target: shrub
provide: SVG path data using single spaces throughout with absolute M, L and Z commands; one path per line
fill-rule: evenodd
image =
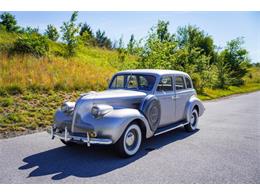
M 26 34 L 22 37 L 19 37 L 14 44 L 14 46 L 13 51 L 17 53 L 26 54 L 26 53 L 31 54 L 37 57 L 40 57 L 46 55 L 49 50 L 48 41 L 47 43 L 47 38 L 36 34 L 32 34 L 30 35 Z

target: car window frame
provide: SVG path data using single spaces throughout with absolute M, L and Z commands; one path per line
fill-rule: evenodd
M 114 90 L 118 89 L 122 89 L 136 91 L 140 91 L 148 93 L 153 93 L 153 91 L 157 88 L 155 88 L 157 84 L 157 79 L 156 75 L 147 73 L 148 74 L 140 73 L 118 73 L 113 75 L 111 81 L 109 82 L 108 89 L 114 89 Z M 127 76 L 130 76 L 128 75 L 144 76 L 152 76 L 154 79 L 154 83 L 152 88 L 150 89 L 152 90 L 144 90 L 136 89 L 126 88 L 127 84 Z M 124 76 L 124 87 L 122 88 L 112 88 L 112 84 L 116 76 Z M 139 86 L 139 79 L 137 79 L 138 83 Z
M 175 92 L 174 83 L 174 78 L 172 74 L 164 74 L 166 75 L 161 75 L 159 78 L 159 80 L 155 88 L 155 93 L 159 94 L 174 93 Z M 171 77 L 172 89 L 173 90 L 165 91 L 164 90 L 160 91 L 157 90 L 160 82 L 163 77 L 168 77 L 166 76 Z
M 185 83 L 186 89 L 187 90 L 193 89 L 193 84 L 191 78 L 187 77 L 189 76 L 184 76 Z M 188 79 L 190 83 L 191 87 L 189 88 L 188 89 L 187 84 L 186 79 Z
M 187 90 L 186 83 L 184 76 L 185 75 L 182 75 L 178 74 L 174 76 L 174 84 L 175 92 L 179 92 L 182 91 Z M 182 77 L 184 83 L 184 87 L 186 88 L 183 89 L 176 89 L 176 78 L 178 77 Z

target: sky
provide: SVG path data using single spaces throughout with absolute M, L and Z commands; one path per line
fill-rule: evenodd
M 170 22 L 169 31 L 174 34 L 179 26 L 191 25 L 195 25 L 200 28 L 213 37 L 215 45 L 222 48 L 225 47 L 227 41 L 229 41 L 238 37 L 244 37 L 245 42 L 244 46 L 249 52 L 249 56 L 252 62 L 260 62 L 260 12 L 93 12 L 90 11 L 86 12 L 79 12 L 78 22 L 84 23 L 88 23 L 95 32 L 97 29 L 105 30 L 106 34 L 113 41 L 118 40 L 121 36 L 126 44 L 133 33 L 136 39 L 144 38 L 148 33 L 149 29 L 153 26 L 160 20 L 166 20 Z M 52 24 L 59 28 L 62 25 L 63 21 L 68 21 L 72 13 L 73 12 L 10 12 L 16 16 L 19 26 L 27 26 L 38 27 L 42 33 L 48 24 Z

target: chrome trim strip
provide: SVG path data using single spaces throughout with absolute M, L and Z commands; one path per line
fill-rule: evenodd
M 177 128 L 182 127 L 190 122 L 186 122 L 186 123 L 181 124 L 171 128 L 165 130 L 154 134 L 154 136 L 160 135 L 164 133 L 168 132 Z

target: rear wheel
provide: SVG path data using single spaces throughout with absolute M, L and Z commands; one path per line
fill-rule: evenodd
M 198 121 L 198 117 L 199 119 L 198 114 L 198 113 L 196 109 L 193 109 L 191 114 L 190 117 L 189 121 L 190 121 L 186 126 L 185 124 L 185 129 L 190 132 L 194 131 L 197 129 Z
M 118 152 L 121 157 L 128 157 L 132 156 L 136 154 L 140 148 L 142 139 L 142 135 L 141 128 L 135 123 L 133 123 L 128 126 L 123 134 L 116 144 L 116 148 Z

